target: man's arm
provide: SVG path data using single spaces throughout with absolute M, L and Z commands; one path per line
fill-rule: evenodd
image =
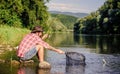
M 42 40 L 44 40 L 48 38 L 50 36 L 48 34 L 44 34 L 42 37 Z
M 48 49 L 49 49 L 56 52 L 61 53 L 59 54 L 64 54 L 65 52 L 59 49 L 57 49 L 53 47 L 48 44 Z M 46 38 L 48 38 L 49 35 L 48 34 L 44 34 L 42 37 L 43 42 Z
M 61 54 L 64 54 L 65 52 L 59 49 L 57 49 L 49 45 L 49 48 L 47 48 L 53 51 L 57 52 Z

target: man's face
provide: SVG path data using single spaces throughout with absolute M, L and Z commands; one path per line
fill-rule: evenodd
M 38 32 L 38 36 L 41 37 L 43 36 L 43 32 Z

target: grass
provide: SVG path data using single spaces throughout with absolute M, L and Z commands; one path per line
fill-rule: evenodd
M 5 44 L 13 46 L 18 46 L 19 42 L 20 42 L 24 35 L 30 32 L 30 30 L 23 28 L 18 28 L 6 26 L 0 26 L 0 44 Z
M 2 59 L 6 61 L 16 60 L 20 59 L 16 56 L 16 50 L 11 50 L 13 51 L 5 51 L 0 57 L 0 59 Z
M 30 30 L 23 28 L 18 28 L 6 26 L 0 26 L 0 45 L 9 45 L 14 47 L 19 45 L 19 44 L 23 37 L 24 36 L 28 33 L 30 33 Z M 0 55 L 0 59 L 8 60 L 8 61 L 12 59 L 13 60 L 18 60 L 18 57 L 16 55 L 16 50 L 8 51 L 6 51 L 8 49 L 5 48 L 5 51 L 5 52 Z M 37 59 L 38 58 L 34 57 L 33 60 L 37 61 Z

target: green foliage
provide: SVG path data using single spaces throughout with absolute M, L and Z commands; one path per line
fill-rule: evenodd
M 71 16 L 60 14 L 51 14 L 51 16 L 59 19 L 67 28 L 68 29 L 73 29 L 74 24 L 78 18 L 73 16 Z
M 67 29 L 65 25 L 64 26 L 62 22 L 61 24 L 61 21 L 56 17 L 49 17 L 48 22 L 47 20 L 47 25 L 49 25 L 45 28 L 47 29 L 47 34 L 48 32 L 61 31 L 67 31 Z
M 66 31 L 67 29 L 60 21 L 60 20 L 56 18 L 52 18 L 57 20 L 53 21 L 53 24 L 51 26 L 53 30 L 54 31 L 58 31 L 56 30 L 61 31 Z
M 1 54 L 0 59 L 3 59 L 7 61 L 16 60 L 20 59 L 16 56 L 16 50 L 11 50 L 13 51 L 8 51 L 4 52 L 4 55 L 2 55 Z
M 31 28 L 36 25 L 40 25 L 46 30 L 44 31 L 48 31 L 48 29 L 50 29 L 49 32 L 50 30 L 53 31 L 64 31 L 66 29 L 61 22 L 61 21 L 56 20 L 53 25 L 49 25 L 51 24 L 47 23 L 51 21 L 52 23 L 52 20 L 49 20 L 50 15 L 49 14 L 47 10 L 47 7 L 45 5 L 46 2 L 49 2 L 49 0 L 1 0 L 0 3 L 0 24 L 7 25 L 11 26 L 18 27 L 22 28 L 23 27 L 31 29 Z
M 50 0 L 1 0 L 0 3 L 0 11 L 1 9 L 0 14 L 0 24 L 6 24 L 10 26 L 19 27 L 25 27 L 30 28 L 34 26 L 35 25 L 41 25 L 45 27 L 46 27 L 46 22 L 48 18 L 49 15 L 47 11 L 47 6 L 46 8 L 45 3 L 49 1 Z
M 0 26 L 0 44 L 8 44 L 13 46 L 17 46 L 25 34 L 29 33 L 30 31 L 26 29 L 22 29 L 13 27 L 5 26 Z
M 108 18 L 107 17 L 103 19 L 103 23 L 107 23 L 108 22 Z
M 104 4 L 104 5 L 99 8 L 96 12 L 94 12 L 87 16 L 83 18 L 79 19 L 79 21 L 77 21 L 77 22 L 80 27 L 79 31 L 82 33 L 89 34 L 120 34 L 120 20 L 119 22 L 120 16 L 120 0 L 107 0 Z
M 15 13 L 14 16 L 11 15 L 9 10 L 1 9 L 0 14 L 1 17 L 0 18 L 1 19 L 0 22 L 0 23 L 7 24 L 10 26 L 19 27 L 21 27 L 22 24 L 20 19 L 18 19 L 18 17 Z

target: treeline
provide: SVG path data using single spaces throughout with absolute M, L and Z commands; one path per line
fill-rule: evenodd
M 119 22 L 120 18 L 120 0 L 107 0 L 104 4 L 104 5 L 99 8 L 96 12 L 93 12 L 89 15 L 85 17 L 78 20 L 74 25 L 74 32 L 76 33 L 91 34 L 120 34 L 120 20 Z
M 46 26 L 46 22 L 48 18 L 49 14 L 47 11 L 47 6 L 46 8 L 45 3 L 49 1 L 50 0 L 0 0 L 0 24 L 5 25 L 7 25 L 17 27 L 23 27 L 30 28 L 34 25 L 38 25 L 39 24 L 45 27 Z
M 75 23 L 76 18 L 72 17 L 68 18 L 70 19 L 66 18 L 69 16 L 61 16 L 63 15 L 58 16 L 58 14 L 56 17 L 53 13 L 53 17 L 47 10 L 48 9 L 47 6 L 44 4 L 50 1 L 48 0 L 0 0 L 0 25 L 5 25 L 14 27 L 25 28 L 31 29 L 32 27 L 36 25 L 40 25 L 44 27 L 44 30 L 48 32 L 49 31 L 67 31 L 68 28 L 72 28 L 74 23 L 72 22 L 73 23 L 69 22 L 74 20 Z

